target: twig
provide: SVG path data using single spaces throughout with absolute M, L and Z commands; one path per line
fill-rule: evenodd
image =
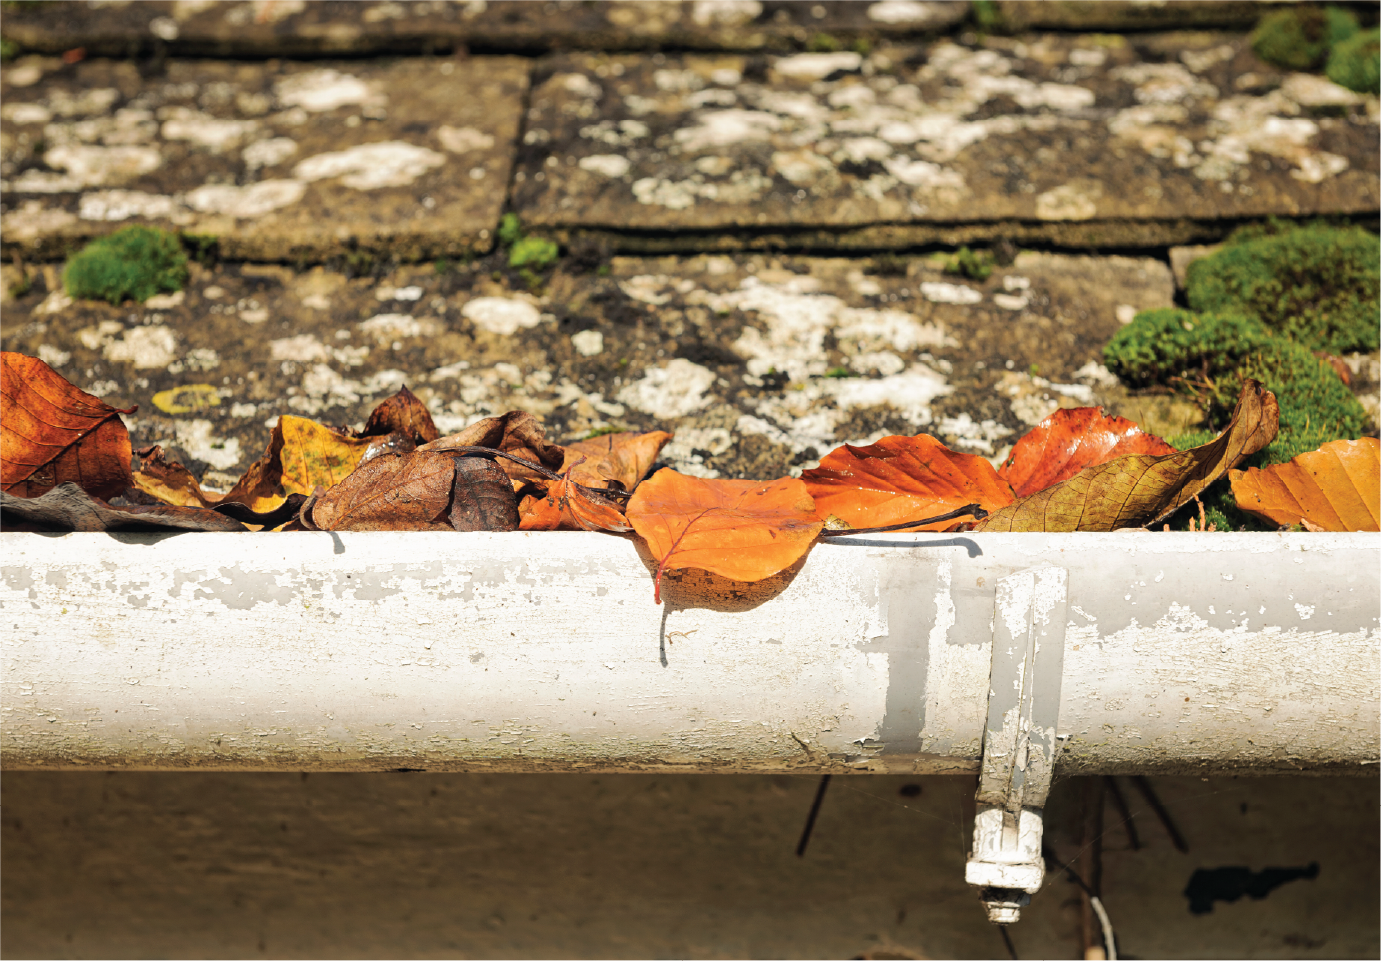
M 820 537 L 835 537 L 896 531 L 971 515 L 976 520 L 982 520 L 988 516 L 988 512 L 977 504 L 970 504 L 940 515 L 888 526 L 834 530 L 825 529 L 820 532 Z
M 1147 778 L 1143 776 L 1133 776 L 1133 782 L 1158 818 L 1171 840 L 1173 846 L 1182 853 L 1187 853 L 1189 849 L 1186 842 L 1173 821 L 1168 811 L 1164 806 Z
M 824 774 L 821 778 L 814 800 L 811 807 L 800 839 L 796 851 L 797 857 L 803 857 L 831 778 L 831 774 Z
M 1133 820 L 1133 816 L 1120 789 L 1114 776 L 1106 776 L 1105 783 L 1122 818 L 1122 823 L 1127 833 L 1130 849 L 1134 850 L 1140 850 L 1141 846 L 1138 833 Z

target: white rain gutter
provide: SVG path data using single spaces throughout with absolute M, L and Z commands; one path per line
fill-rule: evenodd
M 114 769 L 795 772 L 977 772 L 986 734 L 996 755 L 1004 717 L 1054 717 L 1057 773 L 1375 772 L 1381 731 L 1380 534 L 1142 534 L 875 535 L 818 544 L 796 570 L 757 585 L 734 584 L 700 572 L 683 572 L 664 588 L 665 606 L 653 605 L 650 561 L 633 539 L 599 534 L 356 534 L 0 535 L 4 642 L 0 695 L 0 755 L 4 769 Z M 1021 634 L 1054 680 L 989 700 L 991 679 L 1021 671 Z M 1057 591 L 1028 611 L 997 600 L 1000 580 L 1006 597 L 1028 581 Z M 1014 769 L 984 764 L 985 785 L 1008 784 Z

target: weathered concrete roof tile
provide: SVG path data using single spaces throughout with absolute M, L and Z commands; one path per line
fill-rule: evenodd
M 998 19 L 1004 28 L 1012 30 L 1044 29 L 1129 31 L 1186 27 L 1251 27 L 1261 17 L 1263 10 L 1259 0 L 1175 0 L 1155 2 L 1130 0 L 996 0 Z
M 160 442 L 178 447 L 224 487 L 257 456 L 277 414 L 298 414 L 334 424 L 363 422 L 373 405 L 405 383 L 427 403 L 445 432 L 484 416 L 520 407 L 540 416 L 558 441 L 606 427 L 674 430 L 678 435 L 663 457 L 680 470 L 708 476 L 772 477 L 799 471 L 839 442 L 869 442 L 887 434 L 931 432 L 958 449 L 995 458 L 1026 429 L 1056 408 L 1110 401 L 1108 373 L 1097 365 L 1103 343 L 1136 311 L 1171 305 L 1174 288 L 1167 265 L 1158 260 L 1023 253 L 982 281 L 944 273 L 937 259 L 775 258 L 760 255 L 614 258 L 601 273 L 556 272 L 534 293 L 493 280 L 497 258 L 439 273 L 430 265 L 404 266 L 383 279 L 352 279 L 320 267 L 301 272 L 279 265 L 195 266 L 186 290 L 138 305 L 72 300 L 61 293 L 57 265 L 44 265 L 29 292 L 5 304 L 4 347 L 41 357 L 82 388 L 140 412 L 131 418 L 136 445 Z
M 517 58 L 296 64 L 173 61 L 162 76 L 142 78 L 130 63 L 94 60 L 67 67 L 56 60 L 29 58 L 0 72 L 0 96 L 4 100 L 0 155 L 4 243 L 30 257 L 48 258 L 128 223 L 150 223 L 219 238 L 221 256 L 271 260 L 315 260 L 357 250 L 412 259 L 487 250 L 503 204 L 528 75 L 528 63 Z
M 429 53 L 456 48 L 528 53 L 571 48 L 630 50 L 669 48 L 749 50 L 791 50 L 811 44 L 846 45 L 860 37 L 902 37 L 941 32 L 965 19 L 970 4 L 951 0 L 875 0 L 867 3 L 820 0 L 761 3 L 757 0 L 623 0 L 597 3 L 503 0 L 460 2 L 302 2 L 298 0 L 181 3 L 164 1 L 98 5 L 63 1 L 6 10 L 6 37 L 32 51 L 56 54 L 80 45 L 92 54 L 114 56 L 161 49 L 176 55 L 219 56 L 306 56 L 385 53 Z
M 1257 59 L 1241 35 L 1201 34 L 1172 60 L 1152 52 L 1158 39 L 1058 35 L 880 50 L 866 57 L 846 52 L 755 58 L 736 56 L 628 57 L 582 54 L 553 57 L 538 68 L 515 185 L 515 206 L 528 224 L 559 231 L 605 227 L 628 231 L 689 232 L 672 240 L 685 246 L 751 244 L 754 232 L 780 232 L 812 246 L 855 246 L 1016 235 L 1085 243 L 1162 242 L 1214 233 L 1214 222 L 1272 215 L 1373 212 L 1379 208 L 1377 98 L 1327 98 L 1318 77 L 1287 77 Z M 962 238 L 945 233 L 955 225 L 973 225 Z

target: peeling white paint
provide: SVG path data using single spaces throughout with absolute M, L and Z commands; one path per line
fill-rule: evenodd
M 857 72 L 862 64 L 862 56 L 855 52 L 845 51 L 833 53 L 808 53 L 779 58 L 772 63 L 772 68 L 776 73 L 794 80 L 816 81 L 838 72 Z
M 84 193 L 80 198 L 78 206 L 78 215 L 81 219 L 97 221 L 119 221 L 135 217 L 154 219 L 174 219 L 185 210 L 172 197 L 131 190 L 107 190 Z
M 571 340 L 573 346 L 581 356 L 588 357 L 596 356 L 602 353 L 604 349 L 604 343 L 603 334 L 597 330 L 584 330 L 572 335 Z
M 241 141 L 250 136 L 259 128 L 257 121 L 218 118 L 200 111 L 180 106 L 163 107 L 158 113 L 162 120 L 161 135 L 165 140 L 188 141 L 218 153 L 239 145 Z
M 395 313 L 386 313 L 377 315 L 356 325 L 359 331 L 381 345 L 401 338 L 432 337 L 442 332 L 442 326 L 435 318 L 427 317 L 417 318 L 407 314 Z
M 283 162 L 297 152 L 298 148 L 297 142 L 287 137 L 273 137 L 250 144 L 240 154 L 248 169 L 255 170 L 264 167 L 274 166 Z
M 162 156 L 156 148 L 140 146 L 61 145 L 48 150 L 43 159 L 49 166 L 68 172 L 76 186 L 63 189 L 67 190 L 78 189 L 83 186 L 97 186 L 128 181 L 157 169 L 162 164 Z
M 969 305 L 981 302 L 983 298 L 982 292 L 964 285 L 941 282 L 922 282 L 919 288 L 923 297 L 933 302 L 961 305 Z

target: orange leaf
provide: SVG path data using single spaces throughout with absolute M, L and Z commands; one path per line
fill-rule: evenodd
M 566 453 L 562 469 L 572 471 L 574 480 L 589 487 L 604 487 L 606 481 L 617 480 L 625 491 L 632 491 L 654 463 L 663 446 L 674 436 L 664 431 L 651 431 L 646 433 L 620 432 L 574 442 L 565 446 Z
M 371 443 L 369 438 L 348 438 L 318 423 L 297 416 L 282 415 L 274 428 L 266 451 L 246 472 L 222 501 L 242 503 L 258 512 L 267 512 L 281 504 L 289 493 L 312 494 L 317 485 L 329 490 L 352 472 Z
M 43 361 L 19 353 L 0 352 L 0 489 L 21 497 L 37 497 L 65 482 L 74 482 L 93 496 L 108 499 L 123 493 L 133 482 L 130 469 L 132 451 L 128 431 L 118 415 L 138 409 L 120 410 L 75 387 Z
M 1214 441 L 1185 451 L 1162 455 L 1133 454 L 1087 468 L 1068 479 L 1022 499 L 993 514 L 975 526 L 977 531 L 1016 532 L 1108 531 L 1155 524 L 1194 499 L 1241 460 L 1272 442 L 1278 430 L 1279 410 L 1275 396 L 1255 380 L 1246 380 L 1228 426 Z
M 638 486 L 626 510 L 627 518 L 658 559 L 654 599 L 659 602 L 661 574 L 668 569 L 699 568 L 739 581 L 758 581 L 790 567 L 805 553 L 823 525 L 804 483 L 791 477 L 772 481 L 699 479 L 664 468 Z
M 1084 468 L 1101 464 L 1129 454 L 1163 455 L 1175 453 L 1175 449 L 1155 435 L 1143 433 L 1136 424 L 1123 418 L 1105 414 L 1101 408 L 1058 409 L 1021 438 L 998 473 L 1012 488 L 1017 497 L 1024 497 L 1072 477 Z
M 526 496 L 519 506 L 520 525 L 518 529 L 526 531 L 552 531 L 560 528 L 563 520 L 563 512 L 556 498 L 549 493 Z
M 581 487 L 574 479 L 574 467 L 581 465 L 583 458 L 578 456 L 574 466 L 563 473 L 558 480 L 551 482 L 545 495 L 525 498 L 526 512 L 520 511 L 522 518 L 520 529 L 527 530 L 604 530 L 623 532 L 631 530 L 627 520 L 613 501 Z
M 982 457 L 954 452 L 929 435 L 910 437 L 893 435 L 866 447 L 843 446 L 823 457 L 818 468 L 803 472 L 802 478 L 822 517 L 833 515 L 853 528 L 878 527 L 941 514 L 974 502 L 992 512 L 1013 502 L 1012 493 L 989 462 Z M 947 521 L 915 528 L 919 530 L 945 530 L 956 522 Z
M 1233 470 L 1228 473 L 1238 509 L 1280 525 L 1303 523 L 1309 530 L 1344 531 L 1375 531 L 1379 530 L 1378 503 L 1381 498 L 1381 443 L 1376 438 L 1364 437 L 1357 440 L 1338 440 L 1324 444 L 1320 449 L 1298 455 L 1288 462 L 1261 469 Z

